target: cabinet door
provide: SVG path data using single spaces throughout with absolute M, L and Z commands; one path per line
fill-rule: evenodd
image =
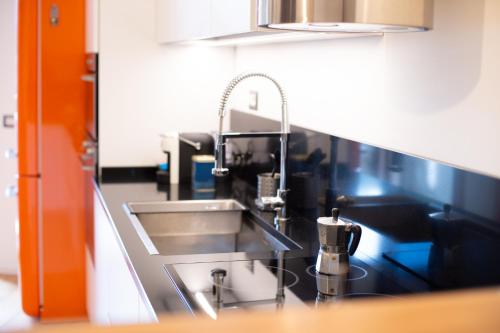
M 122 251 L 121 246 L 116 236 L 112 226 L 112 221 L 109 220 L 105 210 L 101 203 L 99 196 L 95 192 L 94 199 L 94 205 L 95 269 L 94 276 L 92 280 L 94 293 L 91 305 L 94 309 L 89 309 L 92 321 L 99 324 L 109 324 L 113 325 L 124 324 L 133 324 L 139 322 L 139 293 Z
M 158 42 L 165 43 L 205 38 L 210 37 L 210 24 L 211 0 L 157 0 L 157 26 Z
M 125 260 L 123 253 L 110 225 L 109 229 L 108 266 L 108 272 L 107 277 L 108 281 L 108 294 L 109 318 L 111 325 L 132 324 L 139 322 L 139 294 L 132 276 Z
M 86 252 L 86 281 L 87 303 L 87 312 L 90 322 L 94 323 L 99 324 L 98 315 L 99 308 L 97 289 L 97 276 L 95 266 L 87 247 Z
M 93 323 L 105 325 L 109 324 L 108 309 L 109 309 L 108 294 L 108 281 L 107 277 L 108 273 L 108 250 L 109 234 L 107 226 L 109 223 L 104 209 L 102 206 L 98 195 L 94 192 L 94 265 L 91 280 L 87 282 L 93 284 L 90 291 L 94 294 L 89 298 L 93 301 L 88 303 L 90 319 Z M 92 264 L 92 260 L 89 257 L 89 263 Z
M 212 0 L 211 23 L 211 37 L 217 37 L 237 34 L 251 31 L 251 0 Z
M 156 316 L 150 312 L 148 308 L 141 298 L 139 296 L 139 322 L 142 323 L 154 323 L 158 322 Z

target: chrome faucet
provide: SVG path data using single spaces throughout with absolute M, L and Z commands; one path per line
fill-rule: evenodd
M 279 137 L 281 142 L 280 157 L 280 181 L 279 188 L 275 197 L 263 197 L 259 206 L 260 209 L 272 209 L 276 211 L 275 226 L 282 228 L 288 220 L 286 212 L 286 197 L 287 193 L 286 184 L 286 169 L 287 159 L 288 139 L 290 134 L 290 130 L 288 118 L 288 111 L 286 94 L 279 83 L 274 79 L 268 75 L 263 73 L 248 73 L 239 75 L 232 80 L 227 87 L 222 97 L 218 114 L 219 120 L 219 129 L 216 140 L 215 151 L 215 164 L 212 170 L 212 174 L 219 177 L 227 175 L 230 171 L 224 166 L 225 158 L 225 148 L 227 139 L 244 138 L 269 137 Z M 282 102 L 282 109 L 281 132 L 253 132 L 245 133 L 223 132 L 223 123 L 226 112 L 226 104 L 231 94 L 238 84 L 247 79 L 254 77 L 260 77 L 270 80 L 276 87 L 280 94 Z

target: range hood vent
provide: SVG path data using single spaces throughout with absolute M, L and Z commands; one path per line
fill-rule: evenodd
M 396 32 L 417 32 L 432 29 L 433 23 L 433 0 L 258 0 L 258 27 L 282 30 L 325 32 L 379 33 Z

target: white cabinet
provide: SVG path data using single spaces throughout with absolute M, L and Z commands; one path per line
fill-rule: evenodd
M 115 236 L 108 221 L 105 232 L 110 234 L 106 235 L 107 240 L 106 267 L 106 278 L 108 297 L 108 313 L 110 325 L 131 324 L 139 322 L 139 293 L 126 262 L 119 244 Z
M 255 0 L 157 0 L 157 38 L 159 43 L 168 43 L 211 38 L 234 35 L 252 31 L 252 9 L 255 8 Z
M 131 324 L 154 321 L 149 314 L 147 308 L 139 294 L 139 291 L 128 265 L 112 225 L 101 202 L 98 194 L 94 192 L 94 262 L 90 257 L 90 251 L 87 251 L 87 287 L 88 311 L 91 322 L 98 324 L 109 325 Z
M 160 42 L 175 42 L 196 39 L 207 38 L 210 34 L 210 14 L 211 0 L 157 0 L 157 37 Z
M 157 318 L 153 317 L 150 311 L 144 302 L 140 297 L 139 299 L 139 317 L 138 319 L 139 323 L 152 323 L 157 322 Z
M 206 40 L 212 45 L 220 45 L 261 44 L 281 42 L 292 42 L 314 40 L 361 37 L 370 36 L 379 36 L 383 34 L 373 33 L 321 33 L 275 30 L 257 26 L 257 14 L 258 0 L 156 0 L 156 15 L 157 41 L 162 44 L 200 40 Z
M 93 230 L 94 234 L 94 259 L 91 258 L 92 249 L 87 249 L 87 310 L 91 322 L 106 325 L 110 323 L 108 314 L 109 304 L 108 300 L 109 298 L 107 276 L 108 270 L 107 266 L 109 259 L 107 248 L 109 246 L 108 242 L 113 240 L 110 236 L 107 225 L 110 223 L 102 206 L 98 195 L 94 192 L 94 226 Z
M 252 24 L 251 20 L 252 0 L 212 0 L 211 23 L 211 37 L 218 37 L 246 33 L 252 31 Z
M 109 324 L 109 321 L 107 311 L 107 293 L 103 289 L 105 284 L 97 281 L 98 277 L 103 278 L 102 274 L 97 275 L 97 271 L 98 269 L 92 260 L 91 255 L 87 248 L 86 255 L 86 281 L 87 303 L 87 311 L 89 318 L 92 323 L 97 323 L 103 325 Z

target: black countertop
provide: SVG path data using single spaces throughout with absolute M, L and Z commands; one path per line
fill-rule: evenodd
M 200 194 L 192 191 L 189 185 L 171 185 L 166 192 L 158 189 L 157 183 L 150 183 L 106 183 L 100 184 L 98 189 L 101 193 L 103 202 L 108 211 L 117 234 L 123 245 L 130 269 L 134 276 L 142 297 L 146 304 L 150 304 L 156 315 L 163 313 L 187 312 L 187 308 L 165 270 L 165 268 L 175 264 L 184 264 L 215 261 L 226 262 L 258 259 L 272 261 L 277 258 L 276 252 L 262 253 L 253 255 L 246 253 L 233 253 L 210 255 L 164 256 L 149 254 L 131 223 L 123 206 L 127 202 L 178 200 L 209 199 L 206 194 Z M 403 293 L 414 292 L 425 292 L 431 289 L 429 284 L 383 257 L 381 254 L 394 248 L 394 241 L 375 230 L 369 227 L 363 226 L 363 238 L 354 260 L 359 263 L 366 266 L 380 274 L 379 279 L 387 280 L 388 284 L 398 284 Z M 318 239 L 316 225 L 316 218 L 321 215 L 318 209 L 310 211 L 292 212 L 292 222 L 288 225 L 285 235 L 301 246 L 302 250 L 289 251 L 285 253 L 286 258 L 303 258 L 303 265 L 308 265 L 313 262 L 318 250 Z M 234 181 L 230 191 L 226 191 L 226 195 L 217 193 L 217 199 L 233 197 L 251 209 L 252 214 L 263 222 L 273 226 L 273 213 L 259 212 L 254 208 L 255 189 L 249 186 L 244 181 Z

